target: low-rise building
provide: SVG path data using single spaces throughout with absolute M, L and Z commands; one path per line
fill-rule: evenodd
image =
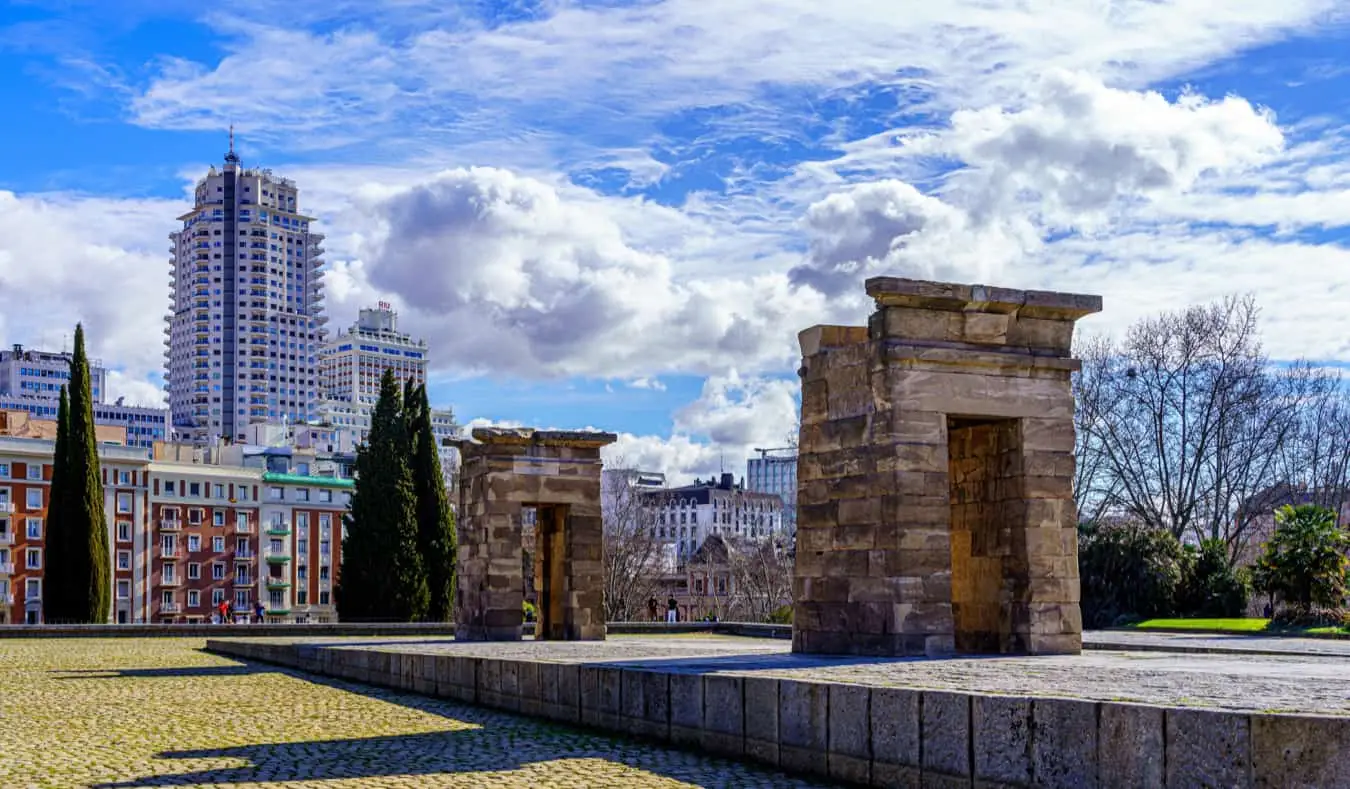
M 732 473 L 723 473 L 719 479 L 699 480 L 688 486 L 644 491 L 641 495 L 645 522 L 652 524 L 659 539 L 673 546 L 677 565 L 684 565 L 695 553 L 707 538 L 714 535 L 755 540 L 782 535 L 784 531 L 782 498 L 774 494 L 747 491 L 735 482 Z

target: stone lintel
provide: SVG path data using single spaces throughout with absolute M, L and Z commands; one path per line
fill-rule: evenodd
M 885 359 L 903 364 L 908 367 L 941 368 L 950 366 L 984 368 L 991 370 L 1012 368 L 1072 373 L 1081 369 L 1081 361 L 1075 358 L 1046 355 L 1015 347 L 999 348 L 959 343 L 917 342 L 888 338 L 885 342 Z
M 443 439 L 441 444 L 458 448 L 462 451 L 474 452 L 477 447 L 495 446 L 500 447 L 522 447 L 531 446 L 597 449 L 613 443 L 618 439 L 615 433 L 593 431 L 537 430 L 533 428 L 492 428 L 474 428 L 470 438 L 456 437 Z
M 986 312 L 1000 314 L 1017 314 L 1024 317 L 1073 321 L 1102 310 L 1101 296 L 937 282 L 894 277 L 873 277 L 866 281 L 867 294 L 875 300 L 877 309 L 897 307 L 944 311 Z

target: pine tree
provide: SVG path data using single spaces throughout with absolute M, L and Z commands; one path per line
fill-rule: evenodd
M 367 443 L 358 448 L 355 486 L 347 519 L 347 537 L 343 540 L 342 563 L 337 601 L 340 618 L 348 621 L 371 620 L 415 621 L 425 617 L 428 603 L 426 580 L 417 546 L 417 499 L 408 452 L 410 444 L 403 408 L 403 397 L 391 369 L 382 376 L 380 394 L 374 409 Z
M 59 486 L 54 480 L 51 490 L 52 503 L 57 509 L 57 560 L 62 564 L 56 575 L 63 587 L 56 597 L 57 609 L 45 611 L 48 621 L 103 623 L 108 622 L 111 603 L 111 561 L 104 507 L 104 495 L 93 414 L 91 378 L 82 325 L 77 324 L 71 365 L 64 446 L 53 476 L 60 478 Z M 49 560 L 47 584 L 52 584 Z
M 450 621 L 454 612 L 455 568 L 457 549 L 457 538 L 453 516 L 449 504 L 431 419 L 431 411 L 425 385 L 417 387 L 410 432 L 413 437 L 413 473 L 417 496 L 419 539 L 419 549 L 426 575 L 430 596 L 428 618 L 434 621 Z
M 65 507 L 69 469 L 69 406 L 66 386 L 62 386 L 59 395 L 56 434 L 44 537 L 45 574 L 42 592 L 45 622 L 54 623 L 67 622 L 73 615 L 72 592 L 79 584 L 71 575 L 70 526 Z

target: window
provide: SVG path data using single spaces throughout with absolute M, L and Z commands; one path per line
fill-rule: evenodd
M 318 491 L 318 501 L 327 503 L 332 501 L 332 491 L 327 489 Z
M 248 590 L 237 590 L 235 594 L 234 604 L 236 609 L 248 609 Z
M 216 553 L 221 553 L 225 551 L 225 538 L 222 536 L 212 536 L 212 551 Z
M 249 501 L 249 491 L 248 486 L 240 485 L 236 487 L 236 498 L 240 501 Z
M 307 605 L 307 591 L 301 590 L 296 592 L 296 601 L 297 605 Z
M 162 606 L 168 607 L 174 605 L 174 600 L 173 591 L 162 591 L 161 598 Z
M 38 488 L 29 488 L 26 492 L 26 505 L 29 510 L 38 510 L 42 508 L 43 497 L 42 496 L 42 489 Z
M 165 481 L 164 486 L 164 492 L 166 496 L 175 496 L 175 482 L 171 481 Z
M 225 488 L 224 484 L 213 484 L 213 497 L 217 499 L 221 499 L 225 498 Z
M 26 521 L 26 535 L 29 540 L 38 540 L 42 539 L 42 520 L 37 518 L 28 518 Z
M 200 525 L 203 521 L 203 510 L 195 508 L 188 510 L 188 523 L 195 525 Z
M 165 556 L 173 556 L 176 552 L 176 536 L 171 534 L 161 535 L 161 553 Z
M 213 606 L 218 605 L 225 600 L 225 590 L 220 588 L 215 588 L 211 590 L 212 592 L 212 602 Z
M 320 556 L 321 560 L 325 560 L 330 554 L 331 545 L 330 542 L 325 540 L 320 542 L 319 547 Z
M 296 500 L 299 501 L 306 502 L 310 500 L 309 490 L 306 488 L 300 488 L 295 491 L 296 495 Z
M 26 479 L 34 481 L 41 481 L 43 478 L 43 468 L 42 464 L 36 463 L 31 463 L 27 465 L 27 472 Z
M 223 580 L 225 577 L 225 564 L 217 562 L 212 564 L 212 580 Z
M 249 530 L 249 525 L 248 514 L 245 512 L 238 512 L 236 515 L 236 530 L 241 532 Z
M 128 580 L 118 580 L 116 588 L 117 598 L 123 600 L 129 599 L 130 597 L 131 582 Z
M 193 497 L 199 497 L 201 494 L 201 488 L 200 483 L 194 482 L 188 484 L 189 490 L 189 495 Z
M 201 575 L 200 571 L 201 565 L 195 562 L 187 564 L 187 576 L 189 580 L 195 580 L 200 579 Z
M 131 484 L 131 472 L 124 470 L 118 472 L 118 481 L 121 486 L 126 486 Z
M 282 540 L 278 539 L 273 539 L 269 541 L 269 552 L 273 555 L 281 555 L 285 554 L 285 548 Z
M 132 494 L 124 492 L 117 494 L 116 505 L 116 512 L 120 514 L 127 514 L 132 512 L 133 502 Z
M 197 590 L 189 590 L 187 593 L 187 606 L 194 608 L 200 606 L 200 592 Z
M 225 525 L 225 513 L 220 510 L 213 511 L 213 526 L 222 527 Z
M 326 591 L 319 591 L 319 605 L 328 605 L 330 598 L 330 592 Z
M 187 536 L 187 550 L 190 552 L 196 552 L 200 551 L 200 536 L 195 534 L 191 534 Z
M 329 580 L 329 567 L 325 565 L 319 567 L 319 581 L 325 581 Z
M 117 542 L 131 542 L 131 523 L 124 521 L 119 521 L 117 524 Z
M 282 487 L 272 486 L 268 488 L 268 499 L 278 501 L 283 499 Z
M 37 600 L 41 598 L 41 579 L 26 579 L 25 586 L 25 600 Z
M 119 550 L 117 553 L 117 568 L 120 570 L 131 570 L 131 551 L 123 550 Z
M 308 555 L 308 539 L 297 539 L 297 553 L 302 557 Z
M 0 478 L 10 478 L 10 468 L 9 464 L 5 463 L 0 463 Z
M 42 551 L 38 548 L 29 548 L 26 552 L 26 569 L 41 569 L 42 565 Z
M 164 583 L 175 583 L 177 580 L 176 563 L 170 562 L 166 562 L 162 568 L 162 579 Z

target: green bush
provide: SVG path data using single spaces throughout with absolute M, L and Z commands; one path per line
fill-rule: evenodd
M 1276 530 L 1252 572 L 1262 593 L 1279 595 L 1283 601 L 1309 613 L 1318 608 L 1336 610 L 1343 608 L 1347 594 L 1347 572 L 1350 566 L 1345 553 L 1350 547 L 1350 536 L 1339 526 L 1335 511 L 1313 505 L 1285 506 L 1275 513 Z
M 1082 525 L 1079 530 L 1079 553 L 1082 617 L 1085 626 L 1091 628 L 1107 627 L 1141 619 L 1175 616 L 1177 597 L 1188 562 L 1186 553 L 1181 544 L 1170 532 L 1133 523 L 1102 525 Z
M 1245 614 L 1251 595 L 1250 575 L 1245 570 L 1235 569 L 1229 561 L 1225 542 L 1215 539 L 1204 539 L 1199 546 L 1185 546 L 1186 561 L 1176 600 L 1176 609 L 1183 617 L 1224 618 L 1240 617 Z
M 791 605 L 784 605 L 772 612 L 768 618 L 769 623 L 778 624 L 791 624 L 793 617 L 793 609 Z

